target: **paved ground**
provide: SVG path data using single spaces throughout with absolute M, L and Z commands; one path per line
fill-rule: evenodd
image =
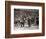
M 14 30 L 31 30 L 38 29 L 40 27 L 38 26 L 33 26 L 33 25 L 30 27 L 27 26 L 23 27 L 18 26 L 20 27 L 15 26 L 17 27 L 13 27 L 16 29 Z

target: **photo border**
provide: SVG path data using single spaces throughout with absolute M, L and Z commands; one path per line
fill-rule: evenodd
M 43 3 L 29 2 L 23 2 L 11 1 L 5 1 L 5 38 L 14 38 L 18 37 L 16 38 L 21 37 L 29 37 L 40 36 L 44 36 L 45 34 L 45 4 Z M 11 5 L 18 5 L 31 6 L 41 6 L 42 8 L 42 33 L 30 33 L 28 34 L 29 33 L 25 34 L 12 34 L 14 35 L 10 34 L 11 25 L 10 27 L 11 14 Z
M 24 33 L 25 34 L 25 33 L 38 33 L 38 32 L 41 33 L 42 32 L 42 7 L 41 6 L 21 6 L 21 5 L 11 5 L 11 34 L 23 34 Z M 21 30 L 19 31 L 18 29 L 17 32 L 16 31 L 14 31 L 14 9 L 38 9 L 39 10 L 39 29 L 36 29 L 35 30 L 33 29 L 33 30 L 26 30 L 26 31 L 25 30 L 23 31 Z M 20 31 L 21 31 L 21 32 Z

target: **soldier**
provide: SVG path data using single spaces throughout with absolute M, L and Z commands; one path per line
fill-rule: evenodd
M 28 22 L 29 28 L 31 25 L 30 20 L 32 20 L 28 18 Z

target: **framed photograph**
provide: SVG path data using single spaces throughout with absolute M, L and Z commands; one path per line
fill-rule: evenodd
M 40 36 L 44 36 L 45 34 L 45 10 L 44 3 L 40 3 L 30 2 L 23 2 L 9 1 L 5 1 L 5 38 L 10 38 L 23 37 L 29 37 Z

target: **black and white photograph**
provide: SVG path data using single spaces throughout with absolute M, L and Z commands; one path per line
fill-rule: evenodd
M 41 13 L 42 9 L 41 11 L 42 8 L 41 7 L 31 6 L 22 6 L 14 5 L 16 6 L 11 6 L 11 34 L 17 34 L 30 33 L 36 33 L 40 32 L 41 34 L 42 30 L 42 24 L 41 26 L 42 23 L 42 19 L 41 21 L 42 17 L 42 11 Z
M 32 30 L 39 29 L 39 9 L 14 9 L 14 30 Z

